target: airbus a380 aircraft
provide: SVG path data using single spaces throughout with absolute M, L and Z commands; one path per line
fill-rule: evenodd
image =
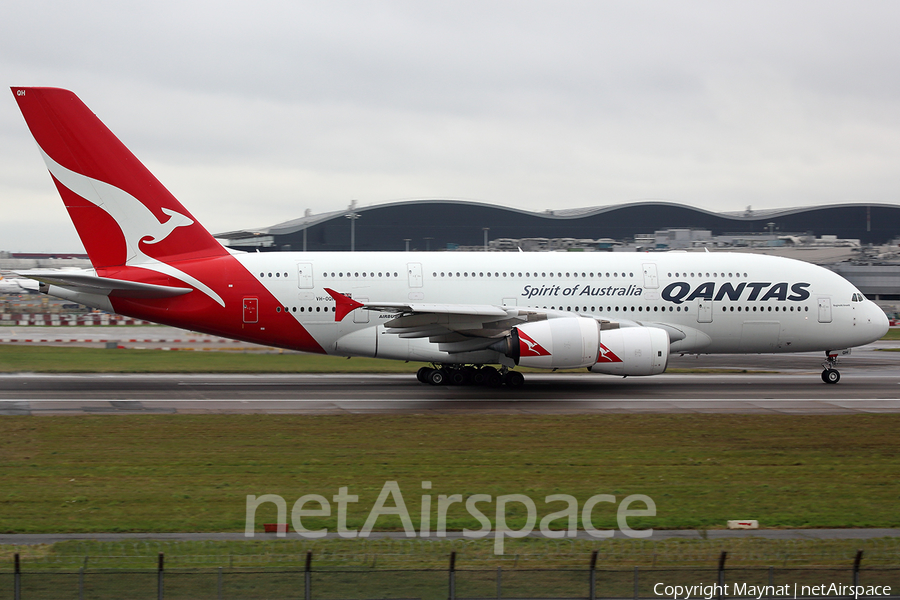
M 432 363 L 418 371 L 419 380 L 433 384 L 473 382 L 518 387 L 525 381 L 515 365 L 550 369 L 586 368 L 592 372 L 624 376 L 662 374 L 672 353 L 767 353 L 825 351 L 823 381 L 834 384 L 841 378 L 834 366 L 841 351 L 877 340 L 889 329 L 885 313 L 846 280 L 828 270 L 799 261 L 759 255 L 716 253 L 366 253 L 236 253 L 219 244 L 73 93 L 59 88 L 11 88 L 94 267 L 83 271 L 24 271 L 19 274 L 40 281 L 44 293 L 136 318 L 270 346 L 342 356 L 365 356 Z
M 25 293 L 38 292 L 39 283 L 31 279 L 23 278 L 11 278 L 0 275 L 0 294 L 21 294 Z

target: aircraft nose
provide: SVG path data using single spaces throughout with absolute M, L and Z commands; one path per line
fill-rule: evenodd
M 885 335 L 889 329 L 889 321 L 885 313 L 878 305 L 871 301 L 868 301 L 868 305 L 867 317 L 875 339 L 879 339 Z

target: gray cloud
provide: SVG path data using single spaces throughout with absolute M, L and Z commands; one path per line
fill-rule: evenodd
M 410 197 L 464 197 L 530 209 L 614 204 L 645 198 L 668 199 L 719 211 L 852 201 L 897 202 L 900 152 L 900 54 L 895 30 L 900 6 L 892 2 L 317 2 L 272 2 L 163 2 L 139 5 L 111 1 L 6 3 L 0 38 L 0 69 L 13 85 L 53 85 L 73 89 L 211 230 L 230 230 L 293 218 L 309 207 L 318 212 L 345 206 L 353 197 L 365 204 Z M 0 248 L 15 250 L 69 250 L 78 244 L 11 96 L 0 104 L 0 202 L 4 203 Z

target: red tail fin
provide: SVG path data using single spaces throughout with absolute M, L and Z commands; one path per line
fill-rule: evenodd
M 14 88 L 12 91 L 41 152 L 94 267 L 99 268 L 162 261 L 168 263 L 180 260 L 226 255 L 226 251 L 96 116 L 70 91 L 52 88 Z

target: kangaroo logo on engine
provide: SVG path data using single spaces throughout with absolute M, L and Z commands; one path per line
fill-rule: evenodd
M 524 357 L 529 356 L 548 356 L 552 354 L 526 334 L 520 330 L 518 330 L 520 356 Z
M 601 342 L 599 345 L 599 353 L 597 358 L 597 362 L 600 363 L 606 362 L 609 363 L 619 362 L 623 362 L 621 358 L 616 355 L 613 351 L 608 348 Z

